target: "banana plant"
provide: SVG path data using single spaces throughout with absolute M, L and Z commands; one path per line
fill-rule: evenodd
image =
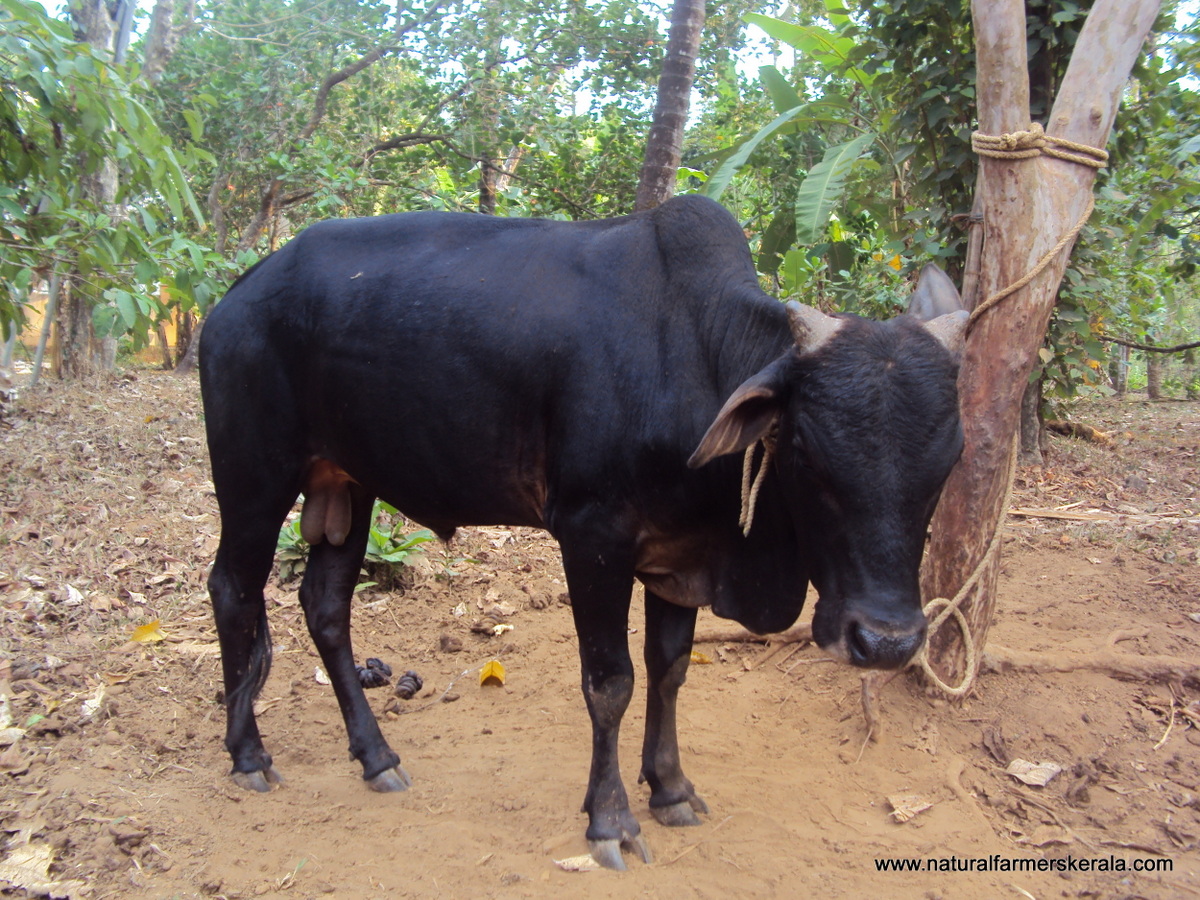
M 851 21 L 842 10 L 843 0 L 825 0 L 829 26 L 799 25 L 757 14 L 748 14 L 744 19 L 818 64 L 830 80 L 853 86 L 849 97 L 830 89 L 821 99 L 808 102 L 773 65 L 760 68 L 760 82 L 778 114 L 772 122 L 755 133 L 741 137 L 730 149 L 705 184 L 705 194 L 717 200 L 763 142 L 811 127 L 835 133 L 858 132 L 851 138 L 827 147 L 822 159 L 809 170 L 799 187 L 793 209 L 780 212 L 764 232 L 759 264 L 760 270 L 774 273 L 784 252 L 793 243 L 810 247 L 824 240 L 831 215 L 844 198 L 848 176 L 859 166 L 870 160 L 872 150 L 879 148 L 889 160 L 896 157 L 884 144 L 883 136 L 889 116 L 875 91 L 875 75 L 855 64 Z M 861 121 L 864 104 L 876 128 L 863 127 Z

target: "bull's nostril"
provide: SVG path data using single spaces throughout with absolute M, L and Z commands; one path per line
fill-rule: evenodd
M 847 626 L 846 635 L 846 645 L 851 661 L 854 665 L 863 666 L 870 665 L 873 655 L 871 644 L 859 623 L 853 621 Z

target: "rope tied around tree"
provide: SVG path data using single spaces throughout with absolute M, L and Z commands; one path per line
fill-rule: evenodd
M 978 670 L 978 647 L 960 605 L 976 586 L 984 570 L 998 550 L 1002 540 L 1002 527 L 1011 499 L 1017 464 L 1019 431 L 1014 436 L 1004 498 L 989 544 L 973 571 L 953 598 L 934 597 L 925 604 L 923 610 L 929 622 L 925 642 L 909 665 L 919 667 L 929 680 L 944 693 L 952 697 L 965 696 L 972 687 Z M 1107 151 L 1046 134 L 1040 124 L 1032 123 L 1028 130 L 994 136 L 976 132 L 972 134 L 972 147 L 978 155 L 991 158 L 1015 160 L 1033 158 L 1044 155 L 1096 169 L 1104 168 L 1108 159 Z M 928 650 L 933 635 L 952 616 L 963 637 L 966 671 L 959 685 L 947 684 L 929 663 Z M 1085 210 L 1077 222 L 1038 262 L 1025 276 L 1005 288 L 990 295 L 972 311 L 968 325 L 970 330 L 984 313 L 1034 280 L 1080 233 L 1094 210 L 1094 197 L 1089 194 Z
M 1096 169 L 1105 168 L 1109 154 L 1104 150 L 1046 134 L 1040 124 L 1033 122 L 1027 130 L 993 136 L 977 132 L 972 133 L 972 148 L 978 155 L 991 158 L 1014 160 L 1035 158 L 1044 155 Z M 1026 286 L 1047 268 L 1060 252 L 1075 240 L 1086 224 L 1094 210 L 1094 198 L 1089 194 L 1087 205 L 1079 220 L 1039 261 L 1025 276 L 1005 288 L 990 295 L 972 310 L 968 328 L 972 328 L 981 316 L 1002 300 Z
M 1019 431 L 1014 436 L 1004 498 L 991 539 L 983 555 L 971 574 L 953 598 L 934 597 L 922 608 L 928 622 L 925 642 L 908 665 L 918 667 L 934 685 L 947 695 L 953 697 L 965 696 L 973 686 L 978 667 L 978 651 L 968 622 L 960 607 L 963 601 L 977 584 L 986 566 L 998 551 L 1002 541 L 1002 526 L 1011 501 L 1018 457 Z M 959 685 L 950 685 L 934 670 L 928 659 L 928 650 L 932 638 L 946 620 L 952 617 L 956 620 L 963 638 L 966 667 L 966 673 Z
M 993 136 L 977 132 L 972 133 L 972 147 L 977 155 L 1002 159 L 1025 159 L 1045 155 L 1097 169 L 1105 168 L 1109 155 L 1105 150 L 1047 134 L 1039 123 L 1032 123 L 1027 130 Z

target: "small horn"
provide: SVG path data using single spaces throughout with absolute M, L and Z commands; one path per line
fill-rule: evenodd
M 922 323 L 924 328 L 944 346 L 956 363 L 960 361 L 964 350 L 967 328 L 971 316 L 965 311 L 961 310 L 940 316 L 930 321 Z
M 805 354 L 814 352 L 830 340 L 842 326 L 844 320 L 827 315 L 818 310 L 795 301 L 791 301 L 786 304 L 791 331 L 800 352 Z

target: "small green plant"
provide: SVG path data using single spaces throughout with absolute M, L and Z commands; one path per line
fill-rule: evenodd
M 407 522 L 395 507 L 377 500 L 372 513 L 372 524 L 368 537 L 366 552 L 366 563 L 381 563 L 394 566 L 404 564 L 408 564 L 407 560 L 420 545 L 434 540 L 435 536 L 426 528 L 406 535 L 403 529 Z
M 409 565 L 421 545 L 436 538 L 427 528 L 406 534 L 407 522 L 395 507 L 377 500 L 373 508 L 365 555 L 365 567 L 380 581 L 386 584 L 395 581 L 397 566 Z M 289 580 L 302 572 L 307 558 L 308 545 L 301 536 L 299 515 L 288 519 L 281 529 L 277 541 L 277 553 L 281 580 Z

